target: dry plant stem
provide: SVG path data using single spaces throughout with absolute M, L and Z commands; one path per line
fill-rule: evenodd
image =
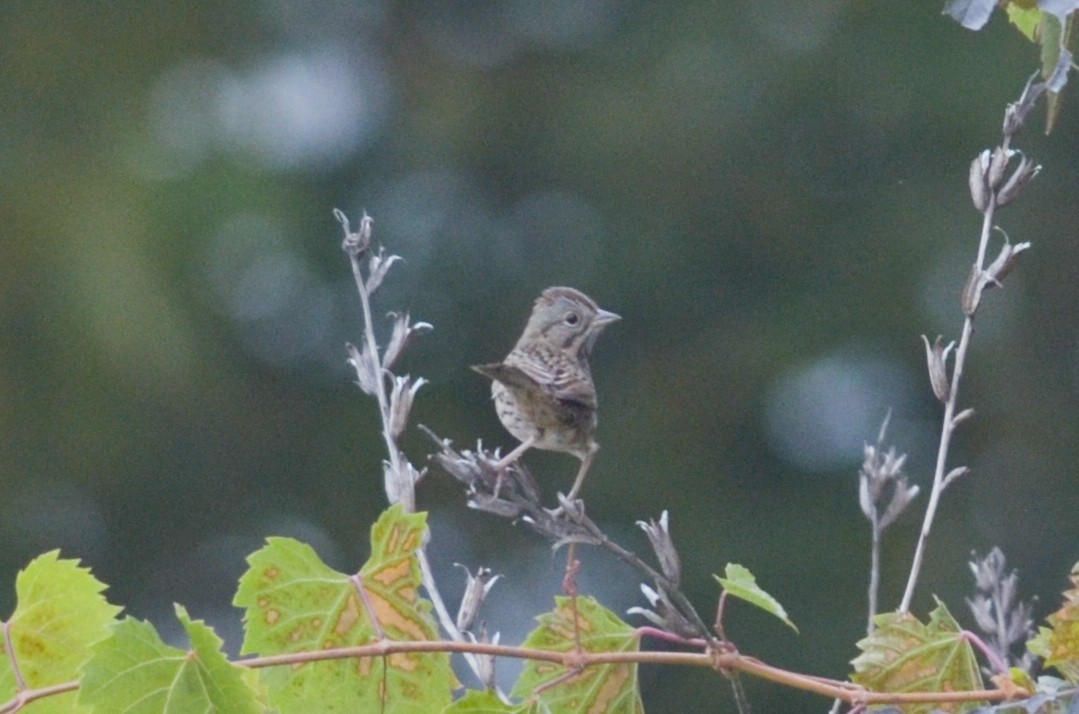
M 950 390 L 945 407 L 933 482 L 923 523 L 916 548 L 907 584 L 899 609 L 903 613 L 909 612 L 914 592 L 923 562 L 925 550 L 941 495 L 945 486 L 946 467 L 951 438 L 956 426 L 955 417 L 961 379 L 973 331 L 973 315 L 968 315 L 965 319 L 961 337 L 956 351 Z M 984 268 L 984 262 L 993 220 L 995 201 L 990 201 L 984 213 L 976 266 L 979 271 Z M 1006 136 L 1002 147 L 1007 150 L 1008 141 Z
M 742 682 L 737 672 L 733 672 L 727 675 L 731 686 L 733 695 L 739 714 L 751 714 L 751 707 Z
M 365 254 L 349 252 L 350 260 L 360 299 L 364 325 L 364 338 L 371 355 L 377 358 L 378 354 L 377 343 L 374 332 L 371 305 L 362 271 L 361 256 Z M 383 426 L 382 431 L 393 473 L 400 473 L 401 461 L 400 454 L 389 428 L 390 420 L 388 399 L 383 375 L 379 375 L 375 387 L 375 391 Z M 414 494 L 411 494 L 410 503 L 404 504 L 408 512 L 414 512 Z M 364 220 L 370 220 L 365 216 Z
M 696 648 L 704 648 L 709 644 L 706 640 L 699 638 L 686 638 L 670 632 L 651 626 L 641 626 L 636 629 L 637 636 L 642 638 L 647 636 L 673 644 Z
M 694 608 L 692 604 L 677 585 L 650 566 L 632 551 L 627 550 L 608 538 L 589 518 L 583 524 L 595 538 L 598 545 L 641 572 L 665 589 L 672 601 L 679 607 L 682 614 L 690 619 L 703 637 L 709 637 L 709 630 Z M 713 645 L 718 643 L 712 641 Z
M 714 647 L 720 643 L 680 589 L 679 584 L 643 561 L 639 556 L 611 541 L 585 513 L 582 501 L 571 502 L 560 494 L 560 506 L 553 511 L 543 508 L 529 473 L 520 463 L 502 473 L 499 461 L 487 457 L 481 449 L 478 453 L 456 451 L 449 440 L 441 438 L 431 430 L 419 425 L 440 450 L 433 457 L 449 475 L 466 486 L 470 505 L 477 509 L 500 517 L 525 523 L 549 540 L 558 548 L 573 543 L 597 546 L 611 553 L 653 581 L 666 597 L 677 621 L 672 624 L 678 635 L 700 637 Z
M 880 576 L 880 561 L 882 534 L 879 524 L 879 516 L 874 508 L 871 520 L 872 535 L 871 540 L 871 559 L 870 578 L 868 594 L 868 610 L 867 633 L 872 634 L 874 630 L 874 618 L 877 613 Z
M 872 634 L 874 630 L 874 619 L 878 610 L 878 600 L 880 577 L 880 557 L 883 532 L 878 508 L 874 507 L 869 512 L 871 527 L 871 556 L 870 579 L 868 589 L 868 606 L 867 633 Z M 883 449 L 885 433 L 891 418 L 891 410 L 888 410 L 879 432 L 876 447 L 878 454 Z
M 456 626 L 455 619 L 446 606 L 435 581 L 424 543 L 417 551 L 423 585 L 433 605 L 436 614 L 444 630 L 453 640 L 463 642 L 465 638 Z M 348 250 L 348 254 L 360 299 L 364 328 L 364 340 L 373 359 L 379 359 L 369 295 L 363 272 L 361 257 L 367 252 Z M 402 454 L 395 441 L 390 428 L 391 421 L 385 380 L 381 373 L 375 381 L 375 392 L 382 424 L 382 432 L 391 467 L 387 472 L 386 479 L 402 473 Z M 401 483 L 397 484 L 398 488 L 391 488 L 387 483 L 386 493 L 397 493 L 401 495 L 402 504 L 408 512 L 415 512 L 415 498 L 414 485 L 410 480 L 407 493 L 401 494 Z M 474 673 L 482 682 L 481 667 L 472 654 L 465 652 L 465 659 Z M 366 213 L 361 221 L 371 221 Z M 346 221 L 343 226 L 347 234 L 349 229 Z M 365 230 L 361 222 L 360 232 Z

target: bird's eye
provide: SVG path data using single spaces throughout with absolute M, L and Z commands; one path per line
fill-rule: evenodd
M 564 318 L 565 324 L 572 326 L 576 326 L 580 321 L 580 315 L 575 312 L 568 312 Z

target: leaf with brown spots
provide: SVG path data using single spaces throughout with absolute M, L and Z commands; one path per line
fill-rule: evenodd
M 638 714 L 644 712 L 638 685 L 636 664 L 612 664 L 590 665 L 575 673 L 569 672 L 565 666 L 546 662 L 528 661 L 513 690 L 513 696 L 524 697 L 535 696 L 551 711 L 579 714 Z M 575 606 L 570 597 L 557 597 L 555 610 L 538 617 L 539 625 L 526 639 L 524 646 L 566 653 L 575 651 L 578 634 L 582 651 L 587 652 L 636 652 L 639 648 L 639 641 L 633 629 L 591 597 L 577 597 Z M 534 696 L 535 689 L 545 687 L 540 694 Z
M 106 586 L 96 579 L 88 569 L 79 567 L 77 560 L 61 559 L 55 550 L 35 558 L 16 578 L 17 605 L 0 638 L 4 639 L 0 669 L 0 701 L 10 701 L 17 691 L 16 669 L 25 687 L 39 688 L 77 679 L 79 667 L 90 657 L 90 644 L 109 636 L 108 627 L 122 609 L 108 603 L 102 594 Z M 63 694 L 34 704 L 32 711 L 87 711 L 76 707 L 74 694 Z
M 533 709 L 525 705 L 510 704 L 503 702 L 495 692 L 487 690 L 469 690 L 464 696 L 442 711 L 442 714 L 531 714 Z
M 246 609 L 244 619 L 246 634 L 241 652 L 268 655 L 363 645 L 378 642 L 382 632 L 389 641 L 435 640 L 439 637 L 430 602 L 418 596 L 421 579 L 417 553 L 426 532 L 425 514 L 406 514 L 398 505 L 386 510 L 372 528 L 372 554 L 357 576 L 344 575 L 323 563 L 311 547 L 289 538 L 268 538 L 266 546 L 248 557 L 249 569 L 242 578 L 233 604 Z M 449 704 L 455 684 L 448 653 L 399 653 L 387 657 L 320 661 L 292 667 L 271 667 L 260 670 L 272 704 L 285 713 L 318 711 L 425 712 L 438 711 Z
M 925 624 L 909 613 L 890 612 L 875 616 L 875 631 L 857 644 L 863 652 L 852 662 L 855 672 L 851 680 L 873 691 L 897 693 L 918 691 L 939 692 L 976 690 L 984 687 L 973 651 L 964 633 L 943 603 L 938 600 L 938 606 L 930 615 L 929 623 Z M 927 714 L 931 712 L 963 712 L 978 708 L 979 702 L 904 704 L 904 714 Z
M 1031 652 L 1045 659 L 1045 665 L 1056 668 L 1070 684 L 1079 683 L 1079 562 L 1072 567 L 1070 578 L 1075 587 L 1064 592 L 1064 601 L 1061 608 L 1047 617 L 1048 627 L 1040 627 L 1038 636 L 1028 642 L 1028 647 Z

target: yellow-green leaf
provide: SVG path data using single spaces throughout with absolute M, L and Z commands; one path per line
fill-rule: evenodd
M 421 580 L 417 553 L 426 531 L 424 514 L 406 514 L 398 505 L 385 511 L 371 530 L 372 554 L 358 575 L 350 577 L 325 565 L 310 546 L 288 538 L 269 538 L 266 546 L 248 557 L 249 569 L 241 579 L 234 603 L 244 609 L 245 637 L 241 652 L 268 655 L 323 650 L 378 642 L 380 630 L 391 641 L 437 640 L 439 631 L 431 614 L 431 603 L 419 596 Z M 283 712 L 339 711 L 406 712 L 437 712 L 449 704 L 455 683 L 448 653 L 414 653 L 372 658 L 327 660 L 295 666 L 270 667 L 259 670 L 271 703 Z
M 1039 628 L 1039 634 L 1027 644 L 1031 652 L 1045 659 L 1045 665 L 1056 668 L 1071 684 L 1079 684 L 1079 562 L 1071 570 L 1070 579 L 1075 587 L 1063 592 L 1064 601 L 1060 609 L 1047 617 L 1048 628 L 1044 627 Z
M 1025 7 L 1015 2 L 1011 2 L 1006 7 L 1006 12 L 1011 23 L 1032 42 L 1037 41 L 1037 31 L 1043 17 L 1043 11 L 1036 6 Z
M 798 629 L 789 618 L 783 606 L 774 598 L 757 585 L 754 575 L 746 567 L 730 562 L 725 569 L 725 578 L 713 575 L 728 594 L 750 603 L 779 618 L 797 633 Z
M 17 691 L 15 666 L 27 688 L 39 688 L 76 680 L 79 669 L 90 656 L 90 645 L 108 636 L 108 627 L 122 609 L 108 603 L 102 594 L 106 587 L 85 568 L 78 567 L 78 560 L 60 559 L 58 551 L 51 551 L 33 560 L 16 578 L 17 605 L 5 632 L 0 637 L 10 637 L 10 642 L 4 642 L 0 675 L 0 700 L 9 701 Z M 74 693 L 39 699 L 29 710 L 36 713 L 86 711 L 77 707 Z
M 542 704 L 541 710 L 555 712 L 594 712 L 606 714 L 643 714 L 643 708 L 638 685 L 636 664 L 600 664 L 588 666 L 569 676 L 565 666 L 551 662 L 528 661 L 513 689 L 513 696 L 528 697 L 531 704 Z M 529 634 L 523 646 L 558 652 L 571 652 L 579 645 L 583 652 L 634 652 L 639 650 L 639 641 L 633 629 L 591 597 L 557 597 L 555 610 L 538 617 L 539 626 Z M 545 687 L 539 695 L 533 695 L 537 688 Z
M 94 707 L 95 712 L 123 712 L 127 714 L 187 714 L 194 712 L 229 714 L 257 714 L 262 711 L 255 693 L 246 682 L 246 673 L 228 661 L 220 649 L 222 641 L 202 621 L 192 621 L 182 607 L 177 606 L 177 615 L 187 632 L 191 645 L 189 652 L 165 644 L 151 624 L 129 618 L 115 624 L 109 638 L 93 646 L 93 654 L 85 667 L 78 703 Z
M 984 688 L 972 648 L 957 623 L 940 600 L 926 625 L 910 614 L 894 612 L 884 613 L 874 618 L 876 630 L 857 644 L 862 652 L 852 663 L 855 671 L 851 680 L 873 691 L 897 693 L 969 691 Z M 931 712 L 964 712 L 978 708 L 979 702 L 933 703 L 904 705 L 904 714 L 927 714 Z
M 526 714 L 528 710 L 527 706 L 506 704 L 492 691 L 469 691 L 460 699 L 443 710 L 442 714 Z

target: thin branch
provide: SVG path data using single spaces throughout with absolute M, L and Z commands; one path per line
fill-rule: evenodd
M 903 598 L 898 609 L 904 613 L 908 613 L 920 573 L 928 540 L 935 517 L 940 498 L 945 486 L 946 467 L 951 440 L 956 424 L 954 418 L 961 380 L 973 330 L 973 315 L 966 315 L 960 340 L 955 352 L 955 359 L 948 397 L 945 406 L 932 488 Z M 994 202 L 990 202 L 984 213 L 976 267 L 979 271 L 983 269 L 987 243 L 991 232 L 994 210 Z
M 690 618 L 692 623 L 701 631 L 697 634 L 707 640 L 712 640 L 708 629 L 689 599 L 685 596 L 678 585 L 650 566 L 637 555 L 608 538 L 590 518 L 583 518 L 581 523 L 596 540 L 594 544 L 614 555 L 640 572 L 653 581 L 667 593 L 678 607 L 681 613 Z
M 908 612 L 922 567 L 928 540 L 942 493 L 957 478 L 968 472 L 964 466 L 948 471 L 947 464 L 951 440 L 956 427 L 970 416 L 970 409 L 956 413 L 960 385 L 973 333 L 973 323 L 984 289 L 1002 285 L 1002 280 L 1013 267 L 1019 254 L 1030 246 L 1025 243 L 1012 246 L 1007 238 L 998 258 L 986 267 L 988 246 L 996 210 L 1010 204 L 1041 169 L 1021 153 L 1010 149 L 1012 138 L 1021 129 L 1026 117 L 1046 88 L 1045 82 L 1035 83 L 1036 73 L 1028 82 L 1019 100 L 1005 108 L 1002 143 L 994 151 L 985 150 L 972 162 L 969 177 L 971 196 L 975 207 L 983 214 L 983 218 L 976 260 L 962 292 L 961 304 L 965 317 L 961 336 L 956 350 L 949 388 L 944 389 L 947 357 L 947 348 L 937 351 L 926 342 L 931 381 L 936 395 L 944 404 L 941 432 L 931 492 L 899 612 Z M 1016 166 L 1010 166 L 1014 155 L 1020 156 Z
M 368 252 L 373 220 L 365 213 L 357 234 L 364 237 L 364 246 L 359 250 L 347 250 L 361 303 L 365 341 L 369 353 L 375 361 L 379 376 L 375 381 L 375 394 L 383 427 L 382 431 L 391 465 L 396 472 L 400 467 L 400 454 L 389 427 L 390 418 L 386 386 L 379 358 L 378 346 L 374 330 L 370 298 L 363 271 L 362 259 Z M 338 217 L 348 235 L 349 231 L 348 220 L 341 213 Z
M 874 619 L 878 611 L 878 598 L 880 578 L 880 562 L 882 538 L 882 534 L 879 528 L 879 519 L 875 513 L 872 522 L 870 580 L 868 590 L 868 606 L 867 633 L 871 634 L 874 630 Z
M 891 416 L 890 409 L 882 422 L 875 445 L 865 444 L 863 464 L 859 472 L 859 504 L 871 527 L 871 561 L 868 600 L 867 632 L 871 634 L 874 630 L 874 619 L 878 611 L 881 552 L 883 533 L 907 508 L 919 492 L 918 486 L 909 486 L 903 470 L 907 458 L 905 454 L 897 454 L 894 447 L 884 449 L 884 441 Z M 931 349 L 927 354 L 934 354 Z
M 572 543 L 581 543 L 600 547 L 622 560 L 653 581 L 675 611 L 666 613 L 669 621 L 660 624 L 678 635 L 698 637 L 714 643 L 719 643 L 674 579 L 655 569 L 634 553 L 615 543 L 585 514 L 583 502 L 562 498 L 560 508 L 553 512 L 542 507 L 530 473 L 519 461 L 504 469 L 497 468 L 498 459 L 481 450 L 477 452 L 455 450 L 449 440 L 442 439 L 424 425 L 419 426 L 441 450 L 433 456 L 446 472 L 467 487 L 470 507 L 509 519 L 520 520 L 552 542 L 557 547 Z
M 382 640 L 367 645 L 333 648 L 250 658 L 234 661 L 234 665 L 253 669 L 277 666 L 296 666 L 315 662 L 345 659 L 381 658 L 400 653 L 455 653 L 519 659 L 556 664 L 572 669 L 609 664 L 642 664 L 707 667 L 722 673 L 737 672 L 852 704 L 885 704 L 940 703 L 978 701 L 1003 701 L 1028 694 L 1022 691 L 982 690 L 938 692 L 873 692 L 852 683 L 794 672 L 773 666 L 728 648 L 717 650 L 709 648 L 701 652 L 651 651 L 622 651 L 592 652 L 575 650 L 556 651 L 488 643 L 439 640 L 396 641 Z M 77 690 L 81 686 L 77 680 L 38 689 L 27 689 L 0 706 L 0 714 L 14 712 L 34 700 Z M 651 628 L 636 631 L 638 638 Z
M 734 671 L 850 703 L 893 704 L 928 702 L 1004 701 L 1013 696 L 1004 690 L 982 690 L 935 692 L 872 692 L 852 683 L 793 672 L 773 666 L 735 651 L 676 652 L 666 651 L 626 651 L 593 652 L 570 650 L 562 652 L 515 646 L 486 643 L 469 643 L 446 641 L 384 641 L 372 644 L 253 658 L 237 661 L 237 665 L 252 668 L 301 664 L 334 659 L 383 657 L 400 653 L 469 653 L 558 664 L 571 669 L 607 664 L 641 664 L 695 666 Z
M 395 259 L 391 256 L 380 261 L 376 276 L 364 271 L 364 257 L 370 259 L 374 265 L 370 250 L 373 220 L 364 212 L 358 231 L 352 232 L 346 215 L 335 208 L 334 214 L 346 234 L 342 246 L 349 258 L 361 304 L 364 340 L 375 378 L 371 382 L 371 390 L 377 401 L 383 436 L 390 464 L 384 475 L 387 500 L 400 502 L 408 512 L 414 512 L 416 508 L 414 469 L 405 459 L 395 440 L 390 401 L 386 386 L 392 374 L 384 367 L 376 339 L 370 297 Z M 465 638 L 458 628 L 441 595 L 424 544 L 417 550 L 422 582 L 443 630 L 456 642 L 466 642 Z M 482 668 L 471 653 L 466 653 L 465 658 L 470 668 L 483 681 Z M 397 349 L 402 349 L 409 330 L 407 315 L 403 324 L 404 335 Z M 358 372 L 363 367 L 356 364 Z
M 9 714 L 17 712 L 30 703 L 37 700 L 79 690 L 80 682 L 76 680 L 35 689 L 22 689 L 10 700 L 0 705 L 0 714 Z

